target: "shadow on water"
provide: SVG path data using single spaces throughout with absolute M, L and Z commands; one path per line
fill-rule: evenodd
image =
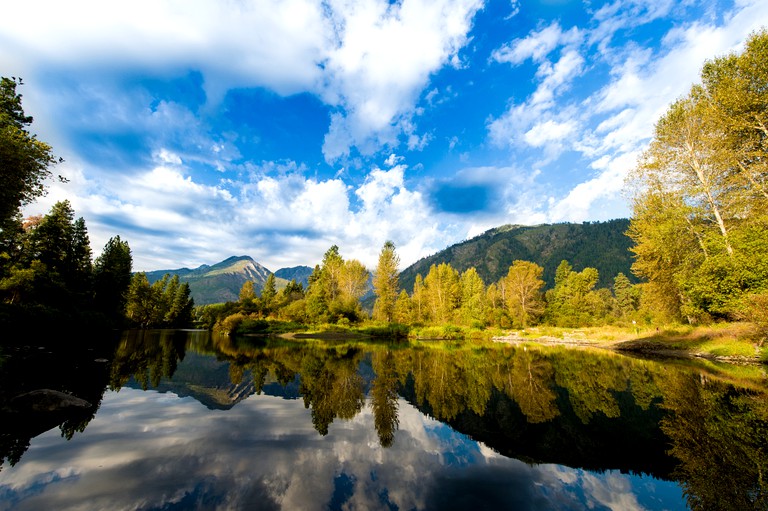
M 78 432 L 82 432 L 95 415 L 108 386 L 111 361 L 120 333 L 105 332 L 95 335 L 89 334 L 78 337 L 70 335 L 50 335 L 40 339 L 29 335 L 22 339 L 18 336 L 10 343 L 0 346 L 0 440 L 0 469 L 6 460 L 11 466 L 17 463 L 29 446 L 31 439 L 51 429 L 59 427 L 63 437 L 70 439 Z

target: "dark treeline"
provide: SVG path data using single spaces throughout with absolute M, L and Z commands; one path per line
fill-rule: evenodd
M 37 330 L 75 325 L 92 327 L 155 326 L 185 326 L 191 323 L 192 303 L 187 285 L 169 277 L 150 285 L 142 274 L 132 275 L 132 256 L 129 244 L 118 236 L 111 237 L 94 261 L 86 224 L 82 217 L 78 218 L 68 200 L 57 202 L 46 215 L 22 218 L 21 209 L 45 193 L 44 181 L 51 176 L 51 167 L 60 161 L 53 156 L 51 147 L 37 139 L 28 129 L 34 119 L 24 114 L 17 86 L 22 84 L 20 79 L 1 78 L 0 83 L 0 205 L 0 324 L 15 331 Z

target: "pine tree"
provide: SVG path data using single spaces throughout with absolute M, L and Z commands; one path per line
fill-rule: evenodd
M 270 273 L 267 278 L 265 282 L 264 286 L 261 292 L 261 299 L 265 310 L 270 311 L 274 305 L 274 301 L 277 295 L 275 280 L 275 277 L 273 273 Z
M 386 241 L 380 252 L 378 263 L 374 276 L 373 284 L 376 297 L 373 313 L 374 319 L 387 322 L 392 322 L 394 317 L 395 307 L 399 291 L 399 257 L 396 253 L 396 249 L 393 241 Z
M 101 253 L 96 259 L 94 265 L 94 299 L 96 307 L 113 319 L 123 318 L 125 313 L 126 295 L 132 279 L 132 257 L 130 248 L 127 241 L 122 241 L 119 235 L 109 239 Z
M 39 140 L 27 130 L 33 121 L 33 117 L 25 115 L 22 105 L 22 96 L 15 89 L 23 83 L 20 79 L 1 77 L 0 82 L 0 184 L 0 232 L 4 231 L 9 221 L 13 219 L 24 205 L 29 204 L 45 193 L 44 180 L 51 175 L 49 167 L 57 163 L 50 146 Z

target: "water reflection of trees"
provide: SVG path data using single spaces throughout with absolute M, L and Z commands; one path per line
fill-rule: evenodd
M 158 386 L 162 378 L 170 378 L 174 374 L 179 362 L 183 360 L 187 343 L 187 332 L 175 330 L 132 330 L 124 332 L 115 352 L 111 366 L 110 385 L 112 389 L 119 390 L 132 378 L 141 385 L 143 390 Z
M 768 471 L 768 394 L 761 383 L 726 380 L 712 368 L 692 368 L 581 350 L 439 344 L 403 348 L 393 345 L 308 342 L 303 343 L 250 341 L 185 332 L 162 331 L 125 333 L 111 354 L 54 355 L 46 360 L 0 365 L 4 416 L 0 436 L 0 456 L 15 464 L 27 448 L 31 438 L 53 426 L 40 420 L 19 427 L 7 416 L 8 398 L 34 388 L 52 388 L 86 399 L 94 407 L 56 420 L 66 439 L 85 428 L 97 409 L 106 388 L 118 390 L 132 378 L 146 390 L 173 376 L 189 351 L 213 356 L 219 367 L 228 366 L 221 374 L 229 383 L 260 393 L 278 386 L 296 385 L 317 431 L 324 436 L 334 421 L 352 419 L 369 405 L 380 446 L 389 447 L 397 441 L 401 400 L 503 454 L 533 463 L 556 463 L 593 470 L 617 469 L 679 480 L 693 509 L 768 509 L 765 476 Z
M 64 439 L 70 440 L 76 433 L 84 431 L 96 414 L 108 385 L 109 373 L 108 359 L 112 356 L 116 340 L 108 333 L 100 333 L 70 339 L 65 344 L 58 338 L 26 338 L 27 344 L 18 343 L 6 348 L 9 354 L 0 366 L 0 469 L 6 461 L 12 466 L 18 463 L 29 447 L 31 439 L 58 426 Z
M 288 380 L 296 373 L 300 376 L 305 405 L 311 409 L 313 424 L 322 435 L 335 418 L 351 418 L 362 410 L 365 400 L 360 364 L 370 363 L 369 401 L 381 446 L 388 447 L 395 443 L 398 426 L 398 397 L 403 397 L 421 410 L 506 455 L 533 462 L 559 463 L 595 470 L 612 469 L 678 479 L 686 490 L 690 506 L 697 509 L 765 509 L 766 501 L 765 475 L 768 471 L 765 439 L 768 432 L 768 407 L 765 390 L 720 382 L 716 374 L 702 377 L 707 371 L 580 350 L 507 347 L 460 348 L 448 345 L 400 349 L 388 346 L 343 347 L 318 343 L 308 347 L 254 348 L 242 359 L 261 389 L 265 378 Z M 230 344 L 230 356 L 243 351 Z
M 370 392 L 371 400 L 371 406 L 374 418 L 374 425 L 382 447 L 389 447 L 393 444 L 396 431 L 399 425 L 398 412 L 398 398 L 397 387 L 398 383 L 396 362 L 392 350 L 379 350 L 372 354 L 372 367 L 376 376 L 372 384 Z
M 674 474 L 682 484 L 690 507 L 695 510 L 731 510 L 768 509 L 768 404 L 766 393 L 739 388 L 695 374 L 678 372 L 663 381 L 665 400 L 663 405 L 673 412 L 665 418 L 661 426 L 671 440 L 671 453 L 681 461 Z
M 365 403 L 364 384 L 363 378 L 357 371 L 360 360 L 361 352 L 348 352 L 343 356 L 324 357 L 324 353 L 317 351 L 310 351 L 303 357 L 301 365 L 301 391 L 305 406 L 310 409 L 313 425 L 320 434 L 325 436 L 328 432 L 328 428 L 335 418 L 346 419 L 352 419 L 361 411 Z

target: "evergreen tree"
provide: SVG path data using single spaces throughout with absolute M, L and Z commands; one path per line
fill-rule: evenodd
M 194 300 L 191 297 L 191 292 L 188 282 L 183 282 L 177 287 L 175 292 L 172 297 L 172 301 L 170 307 L 170 311 L 166 319 L 166 324 L 170 327 L 185 327 L 190 325 L 193 321 Z
M 308 279 L 308 288 L 306 294 L 306 301 L 304 310 L 309 320 L 313 322 L 322 323 L 330 321 L 330 315 L 328 307 L 328 295 L 325 283 L 327 279 L 323 278 L 323 268 L 317 264 Z
M 92 252 L 86 226 L 84 219 L 80 217 L 73 224 L 69 270 L 70 274 L 68 281 L 70 288 L 80 296 L 81 301 L 87 300 L 90 301 L 93 289 L 93 267 Z
M 373 312 L 374 319 L 387 322 L 393 321 L 395 306 L 398 297 L 399 287 L 399 257 L 396 253 L 396 249 L 393 241 L 386 241 L 380 253 L 377 267 L 374 276 L 373 284 L 376 297 Z
M 275 280 L 275 277 L 273 273 L 270 273 L 267 278 L 261 293 L 261 299 L 263 303 L 263 306 L 266 311 L 270 311 L 273 307 L 273 303 L 277 295 Z
M 22 95 L 16 91 L 17 86 L 22 85 L 21 79 L 1 77 L 0 82 L 0 184 L 0 232 L 4 231 L 23 206 L 31 203 L 45 193 L 44 182 L 50 174 L 49 167 L 57 162 L 50 146 L 39 140 L 27 130 L 33 121 L 33 117 L 25 115 L 22 105 Z
M 43 278 L 37 279 L 35 298 L 38 302 L 65 308 L 90 306 L 92 294 L 92 270 L 91 251 L 84 219 L 74 220 L 74 212 L 69 202 L 65 200 L 56 203 L 42 219 L 31 223 L 26 235 L 27 239 L 20 264 L 25 268 L 29 268 L 34 260 L 44 265 L 45 271 Z
M 122 241 L 119 235 L 109 239 L 101 253 L 96 259 L 94 265 L 94 298 L 95 306 L 109 317 L 114 319 L 123 318 L 125 314 L 126 294 L 131 283 L 132 261 L 131 251 L 127 241 Z

